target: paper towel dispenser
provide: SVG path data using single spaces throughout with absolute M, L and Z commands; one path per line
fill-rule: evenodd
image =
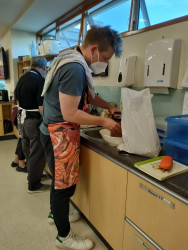
M 186 68 L 185 72 L 181 85 L 183 88 L 188 88 L 188 59 L 187 61 Z
M 129 86 L 133 85 L 134 81 L 135 69 L 136 60 L 136 56 L 128 56 L 130 57 L 122 58 L 120 60 L 119 72 L 118 79 L 118 86 L 121 87 Z
M 179 68 L 181 48 L 181 40 L 179 39 L 164 39 L 151 43 L 147 46 L 145 58 L 144 84 L 144 86 L 149 87 L 167 87 L 176 88 L 177 85 Z

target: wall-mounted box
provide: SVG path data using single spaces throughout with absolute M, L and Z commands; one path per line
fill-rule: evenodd
M 188 88 L 188 61 L 187 59 L 186 69 L 183 79 L 181 85 L 183 88 Z
M 149 87 L 165 87 L 176 88 L 178 80 L 179 67 L 181 50 L 181 40 L 179 39 L 164 39 L 151 43 L 147 46 L 145 58 L 144 82 L 144 86 Z
M 135 69 L 136 61 L 136 56 L 128 56 L 130 57 L 122 58 L 120 60 L 119 72 L 118 79 L 118 86 L 121 87 L 130 86 L 134 84 Z

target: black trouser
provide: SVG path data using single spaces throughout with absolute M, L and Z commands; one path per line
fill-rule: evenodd
M 49 135 L 45 135 L 41 132 L 41 141 L 43 146 L 45 150 L 46 158 L 48 165 L 52 174 L 52 180 L 50 196 L 50 201 L 51 211 L 53 215 L 55 224 L 57 228 L 58 232 L 58 235 L 62 237 L 66 237 L 68 234 L 70 230 L 69 215 L 69 207 L 70 197 L 74 194 L 76 186 L 77 185 L 74 185 L 68 188 L 64 189 L 54 189 L 54 168 L 55 170 L 54 161 L 54 156 L 52 144 L 51 140 Z
M 15 154 L 18 155 L 18 160 L 25 160 L 25 156 L 22 149 L 22 138 L 19 138 L 18 141 L 16 149 Z
M 23 125 L 23 129 L 22 146 L 24 154 L 26 158 L 27 163 L 28 179 L 28 189 L 31 190 L 39 189 L 41 187 L 41 183 L 40 183 L 42 175 L 46 162 L 44 149 L 43 148 L 40 139 L 40 133 L 39 126 L 41 122 L 41 120 L 36 118 L 28 119 L 26 118 Z

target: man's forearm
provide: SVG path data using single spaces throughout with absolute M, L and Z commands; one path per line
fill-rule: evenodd
M 106 118 L 91 115 L 81 110 L 77 110 L 74 114 L 69 114 L 71 115 L 67 114 L 66 116 L 63 116 L 64 120 L 67 121 L 80 124 L 83 125 L 91 125 L 104 126 L 105 120 Z
M 112 108 L 111 104 L 104 100 L 100 97 L 97 95 L 96 94 L 95 99 L 90 98 L 89 100 L 90 104 L 92 104 L 93 105 L 104 109 L 108 109 L 108 110 Z

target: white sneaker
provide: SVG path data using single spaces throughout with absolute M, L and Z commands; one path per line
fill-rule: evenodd
M 80 214 L 76 211 L 75 211 L 69 214 L 69 222 L 72 223 L 73 223 L 79 220 L 80 218 Z M 54 222 L 53 214 L 49 213 L 48 218 L 48 222 L 49 224 L 53 224 Z
M 69 213 L 69 222 L 72 223 L 76 222 L 76 221 L 80 220 L 80 215 L 77 211 L 73 211 L 75 212 Z
M 67 237 L 61 237 L 57 235 L 56 240 L 56 246 L 59 248 L 67 247 L 72 249 L 83 250 L 88 250 L 92 248 L 94 244 L 93 243 L 92 241 L 88 239 L 84 239 L 78 236 L 71 231 L 70 232 Z
M 48 218 L 48 223 L 50 224 L 54 224 L 54 221 L 53 214 L 49 213 Z

